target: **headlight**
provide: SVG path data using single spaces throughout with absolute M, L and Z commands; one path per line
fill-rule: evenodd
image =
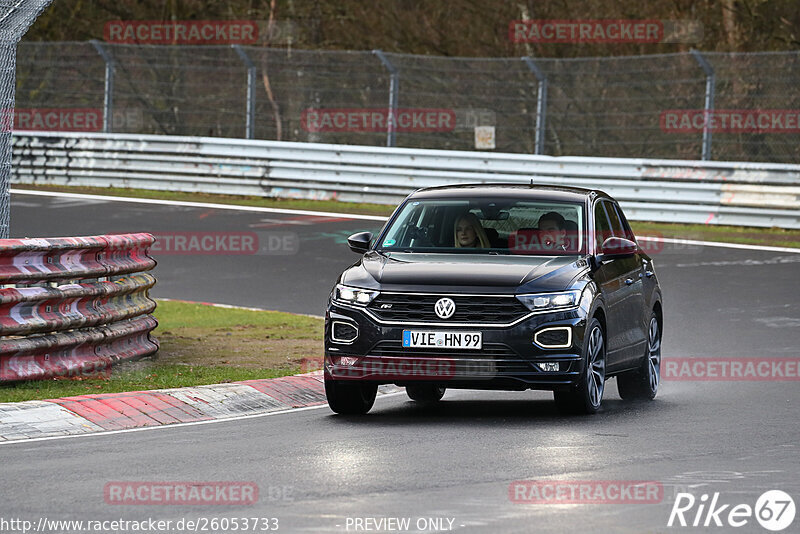
M 532 311 L 552 311 L 572 308 L 577 306 L 580 299 L 581 291 L 576 290 L 562 292 L 545 294 L 537 294 L 517 295 L 517 299 Z
M 365 306 L 371 302 L 380 292 L 376 291 L 348 287 L 342 285 L 338 285 L 335 287 L 333 297 L 335 301 Z

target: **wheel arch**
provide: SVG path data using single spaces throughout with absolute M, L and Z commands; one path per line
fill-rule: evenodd
M 600 323 L 603 330 L 603 334 L 607 336 L 607 318 L 605 309 L 602 305 L 598 305 L 589 317 L 588 322 L 591 322 L 591 320 L 596 318 Z
M 656 315 L 659 327 L 659 334 L 663 336 L 664 321 L 663 320 L 663 307 L 660 299 L 656 299 L 653 305 L 653 311 Z

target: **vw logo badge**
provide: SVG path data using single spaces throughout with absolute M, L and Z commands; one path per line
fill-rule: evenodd
M 437 316 L 442 319 L 447 319 L 453 316 L 455 312 L 456 308 L 455 304 L 453 300 L 449 298 L 441 298 L 435 303 L 434 310 Z

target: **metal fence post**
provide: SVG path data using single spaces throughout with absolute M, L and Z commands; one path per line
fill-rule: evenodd
M 382 50 L 377 49 L 372 51 L 379 59 L 390 74 L 389 105 L 390 112 L 387 121 L 387 147 L 394 147 L 396 144 L 396 115 L 398 107 L 399 87 L 399 70 L 391 63 Z
M 715 81 L 715 71 L 711 65 L 699 51 L 691 48 L 690 53 L 692 54 L 706 74 L 706 79 L 704 109 L 704 121 L 701 160 L 711 160 L 712 131 L 711 126 L 714 107 Z
M 14 126 L 14 116 L 16 81 L 16 64 L 17 44 L 40 14 L 48 7 L 52 0 L 17 0 L 13 2 L 0 2 L 0 238 L 8 238 L 10 234 L 10 187 L 12 160 L 12 133 Z
M 538 155 L 544 153 L 544 147 L 546 120 L 547 90 L 548 86 L 548 81 L 546 76 L 530 57 L 522 57 L 523 60 L 528 68 L 536 77 L 538 81 L 537 98 L 537 110 L 534 153 Z
M 255 117 L 256 89 L 256 67 L 255 65 L 241 46 L 233 43 L 232 47 L 236 52 L 247 68 L 247 81 L 246 104 L 246 139 L 254 139 Z
M 105 64 L 104 104 L 103 107 L 104 114 L 103 125 L 103 132 L 110 133 L 113 128 L 113 102 L 114 80 L 114 74 L 115 64 L 113 59 L 98 40 L 90 40 L 91 43 L 102 58 Z
M 0 117 L 3 121 L 0 125 L 0 240 L 10 237 L 10 185 L 13 149 L 12 144 L 12 133 L 14 126 L 14 118 L 16 70 L 16 54 L 17 44 L 14 39 L 0 39 L 0 80 Z

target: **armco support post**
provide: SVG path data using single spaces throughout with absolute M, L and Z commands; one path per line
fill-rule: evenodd
M 714 110 L 715 80 L 715 71 L 711 65 L 699 51 L 692 49 L 690 52 L 704 71 L 706 75 L 706 79 L 704 105 L 704 120 L 701 159 L 706 161 L 711 159 L 712 134 L 711 122 L 712 124 L 711 115 Z
M 245 51 L 240 45 L 234 44 L 232 47 L 236 52 L 247 68 L 247 81 L 246 104 L 246 129 L 245 137 L 248 139 L 254 139 L 255 117 L 256 91 L 256 67 Z
M 377 49 L 372 51 L 379 59 L 390 74 L 389 103 L 389 115 L 387 119 L 387 147 L 392 147 L 396 146 L 396 115 L 398 107 L 399 93 L 399 70 L 391 63 L 382 50 Z
M 544 154 L 544 145 L 546 122 L 547 91 L 548 85 L 548 81 L 546 76 L 530 57 L 522 57 L 523 60 L 528 68 L 536 77 L 538 81 L 537 98 L 537 112 L 535 130 L 535 140 L 534 153 L 538 155 Z
M 110 133 L 113 129 L 113 98 L 114 84 L 115 64 L 113 59 L 98 40 L 90 40 L 91 43 L 102 58 L 105 64 L 104 102 L 103 107 L 103 132 Z

